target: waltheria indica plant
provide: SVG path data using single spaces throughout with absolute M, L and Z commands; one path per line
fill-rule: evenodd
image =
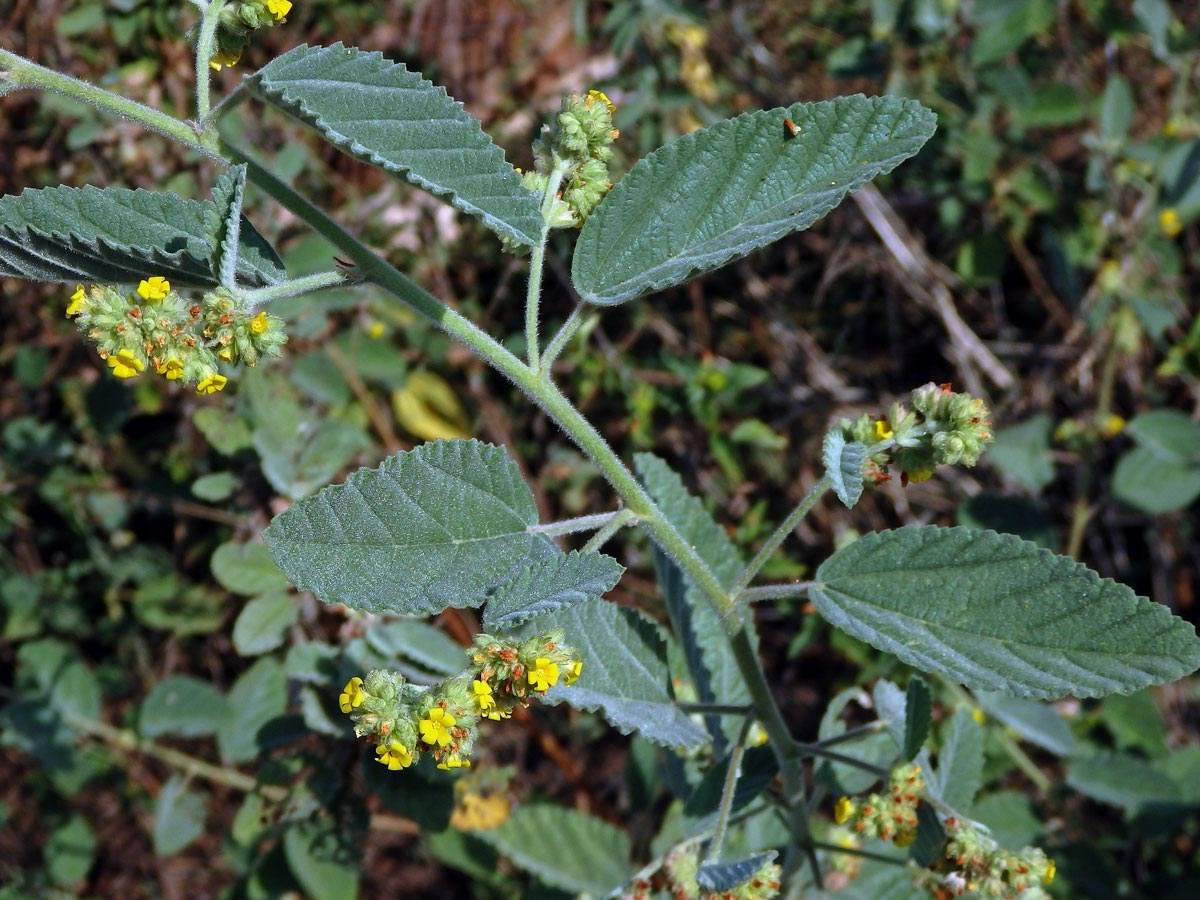
M 503 449 L 470 440 L 437 441 L 394 456 L 292 505 L 263 535 L 275 561 L 297 587 L 355 610 L 412 615 L 485 605 L 483 624 L 459 675 L 429 687 L 387 670 L 361 672 L 335 698 L 374 760 L 403 780 L 415 765 L 467 770 L 491 727 L 534 699 L 574 705 L 663 747 L 684 779 L 657 846 L 668 848 L 637 872 L 628 858 L 614 862 L 626 880 L 566 864 L 588 841 L 577 812 L 546 828 L 517 861 L 549 884 L 598 895 L 749 898 L 817 896 L 823 883 L 849 880 L 872 841 L 891 842 L 897 875 L 937 896 L 1044 897 L 1056 867 L 1040 849 L 1004 850 L 952 804 L 954 779 L 941 767 L 954 733 L 929 755 L 931 690 L 921 678 L 875 686 L 878 722 L 858 734 L 890 742 L 867 761 L 850 734 L 807 741 L 789 731 L 759 662 L 751 603 L 805 597 L 833 625 L 926 673 L 963 704 L 971 697 L 958 686 L 1024 698 L 1097 697 L 1179 679 L 1200 666 L 1200 645 L 1192 627 L 1127 588 L 1014 536 L 962 528 L 911 526 L 862 537 L 830 556 L 807 583 L 759 584 L 758 574 L 813 505 L 830 493 L 849 508 L 867 487 L 896 476 L 905 484 L 930 478 L 940 466 L 974 466 L 993 436 L 984 400 L 930 383 L 880 415 L 838 422 L 823 439 L 824 474 L 748 563 L 663 461 L 647 454 L 622 461 L 555 383 L 550 367 L 589 314 L 693 278 L 814 223 L 854 190 L 915 154 L 935 130 L 933 113 L 910 99 L 859 96 L 742 114 L 662 146 L 612 186 L 613 104 L 598 90 L 570 96 L 536 141 L 534 169 L 521 175 L 462 106 L 403 65 L 346 45 L 296 47 L 252 74 L 216 106 L 209 101 L 211 71 L 234 65 L 257 30 L 283 21 L 293 5 L 285 0 L 192 0 L 201 20 L 189 36 L 196 53 L 195 116 L 186 122 L 0 50 L 0 93 L 34 88 L 66 94 L 155 130 L 199 154 L 221 171 L 211 198 L 200 202 L 163 191 L 53 187 L 0 199 L 0 275 L 64 283 L 63 307 L 117 378 L 164 377 L 210 395 L 236 379 L 236 366 L 279 355 L 286 338 L 272 302 L 335 287 L 369 283 L 465 344 L 536 403 L 604 474 L 614 495 L 614 510 L 563 522 L 540 524 L 531 491 Z M 523 358 L 413 282 L 219 133 L 219 121 L 253 99 L 285 113 L 349 155 L 406 179 L 473 217 L 530 260 Z M 323 273 L 291 280 L 272 247 L 241 214 L 247 184 L 263 192 L 332 243 L 346 259 Z M 670 622 L 604 600 L 624 570 L 600 549 L 623 528 L 640 528 L 651 537 Z M 543 344 L 539 309 L 544 250 L 554 229 L 578 231 L 570 274 L 581 301 L 560 330 Z M 589 531 L 595 533 L 579 551 L 564 553 L 552 537 Z M 845 791 L 831 764 L 859 775 Z

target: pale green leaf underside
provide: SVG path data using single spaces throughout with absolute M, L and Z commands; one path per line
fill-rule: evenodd
M 859 442 L 847 442 L 840 430 L 834 429 L 827 433 L 823 442 L 823 461 L 827 476 L 833 481 L 833 488 L 840 501 L 848 508 L 852 508 L 859 500 L 863 491 L 862 471 L 867 458 L 867 447 Z
M 370 611 L 389 611 L 411 615 L 436 613 L 447 607 L 477 606 L 531 562 L 562 553 L 548 538 L 527 531 L 538 520 L 534 499 L 514 462 L 499 448 L 472 440 L 436 441 L 388 458 L 376 469 L 362 469 L 348 477 L 343 485 L 327 487 L 276 517 L 263 536 L 279 566 L 298 588 L 311 591 L 323 600 Z
M 275 59 L 245 80 L 252 92 L 316 129 L 325 140 L 357 159 L 403 177 L 478 219 L 493 231 L 529 246 L 539 243 L 543 224 L 538 196 L 521 185 L 520 176 L 476 120 L 438 86 L 376 52 L 367 52 L 337 44 L 327 47 L 299 46 Z
M 48 282 L 132 284 L 152 275 L 164 276 L 177 288 L 211 288 L 220 284 L 208 218 L 215 211 L 212 201 L 190 201 L 172 193 L 110 188 L 58 186 L 0 198 L 0 275 Z M 281 282 L 287 276 L 276 253 L 247 220 L 241 219 L 237 276 L 243 285 L 255 287 Z
M 1072 693 L 1083 698 L 1130 691 L 1180 678 L 1200 667 L 1200 644 L 1192 626 L 1124 586 L 1100 577 L 1083 565 L 1010 535 L 962 528 L 910 527 L 868 535 L 831 556 L 817 571 L 818 586 L 811 595 L 819 611 L 832 624 L 919 669 L 947 676 L 974 689 L 998 691 L 1014 696 L 1048 699 Z
M 613 825 L 581 812 L 546 803 L 518 805 L 500 828 L 471 832 L 522 869 L 532 873 L 548 885 L 575 893 L 586 893 L 600 897 L 619 887 L 629 875 L 630 842 L 628 837 Z
M 571 276 L 583 299 L 598 305 L 618 304 L 719 267 L 817 221 L 854 190 L 915 154 L 935 131 L 935 115 L 914 100 L 856 95 L 828 101 L 748 113 L 679 138 L 638 162 L 585 223 L 575 250 Z M 784 124 L 788 117 L 801 130 L 792 138 Z
M 617 584 L 625 569 L 612 558 L 596 552 L 573 552 L 569 554 L 548 556 L 533 563 L 509 582 L 499 587 L 489 601 L 483 619 L 484 629 L 491 631 L 510 630 L 533 616 L 590 599 L 598 599 Z
M 535 617 L 522 627 L 522 634 L 540 633 L 552 628 L 562 628 L 566 642 L 575 647 L 584 662 L 582 674 L 573 686 L 558 685 L 545 696 L 549 703 L 567 702 L 571 706 L 600 714 L 623 733 L 639 732 L 641 736 L 656 743 L 679 749 L 690 749 L 706 743 L 709 736 L 676 706 L 668 687 L 669 681 L 663 637 L 655 625 L 638 612 L 603 600 L 589 600 Z

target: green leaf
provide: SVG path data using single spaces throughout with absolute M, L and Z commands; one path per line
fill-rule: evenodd
M 547 703 L 565 702 L 579 709 L 598 712 L 625 735 L 635 731 L 657 744 L 679 749 L 697 748 L 708 740 L 705 732 L 677 707 L 669 690 L 669 675 L 665 659 L 665 642 L 659 629 L 640 612 L 602 600 L 589 600 L 532 618 L 520 629 L 523 634 L 541 633 L 552 628 L 562 628 L 566 642 L 577 649 L 584 663 L 582 674 L 574 685 L 558 684 L 546 694 Z
M 701 702 L 739 704 L 749 703 L 749 693 L 732 651 L 725 626 L 707 600 L 683 575 L 677 564 L 656 547 L 654 553 L 655 567 L 674 630 L 682 645 L 687 665 Z M 681 478 L 662 460 L 652 454 L 642 453 L 635 456 L 636 471 L 662 512 L 706 564 L 723 587 L 731 587 L 740 575 L 744 565 L 739 552 L 723 528 L 715 522 L 701 500 L 688 493 Z M 709 716 L 707 720 L 708 729 L 717 741 L 715 752 L 723 754 L 725 740 L 734 740 L 740 725 L 735 719 Z M 750 611 L 744 608 L 738 612 L 744 625 L 752 621 Z M 751 629 L 752 638 L 757 646 L 757 634 Z
M 488 602 L 483 621 L 484 629 L 491 631 L 506 631 L 541 613 L 589 600 L 596 600 L 616 585 L 624 571 L 623 567 L 612 558 L 596 552 L 573 552 L 565 555 L 549 556 L 531 562 L 513 579 L 500 587 Z
M 1104 752 L 1070 762 L 1066 782 L 1074 789 L 1096 800 L 1132 811 L 1138 811 L 1148 806 L 1169 805 L 1179 802 L 1184 793 L 1175 780 L 1147 760 L 1126 754 Z
M 857 96 L 748 113 L 679 138 L 638 162 L 585 223 L 573 254 L 572 279 L 583 299 L 596 305 L 613 305 L 683 281 L 719 267 L 817 221 L 853 191 L 916 153 L 935 131 L 935 115 L 913 100 Z M 790 118 L 800 131 L 791 137 L 784 122 Z
M 202 500 L 215 503 L 227 500 L 239 486 L 240 482 L 237 476 L 230 472 L 217 472 L 201 476 L 192 483 L 191 488 L 193 495 Z
M 1014 426 L 1000 430 L 987 454 L 988 461 L 1005 475 L 1033 491 L 1039 491 L 1054 479 L 1055 473 L 1050 443 L 1053 421 L 1049 415 L 1040 414 Z
M 216 733 L 227 713 L 225 699 L 219 691 L 209 683 L 187 675 L 173 675 L 158 683 L 142 703 L 138 718 L 138 730 L 143 737 L 152 738 L 165 735 L 183 738 L 204 736 Z
M 1182 462 L 1160 455 L 1146 447 L 1138 446 L 1125 453 L 1118 462 L 1112 480 L 1112 493 L 1117 500 L 1151 515 L 1162 515 L 1189 507 L 1200 495 L 1200 465 Z
M 230 541 L 218 546 L 210 561 L 210 567 L 214 577 L 221 586 L 233 593 L 250 596 L 288 588 L 287 579 L 275 564 L 266 545 L 259 542 L 241 543 Z
M 236 269 L 238 261 L 240 233 L 247 167 L 243 164 L 230 167 L 218 177 L 212 192 L 212 202 L 206 211 L 206 220 L 212 252 L 210 263 L 222 286 L 232 288 L 236 283 Z
M 847 443 L 841 431 L 835 428 L 827 433 L 823 442 L 823 461 L 827 477 L 832 480 L 834 490 L 841 502 L 848 508 L 852 508 L 859 500 L 863 491 L 862 471 L 867 458 L 867 447 L 859 442 Z
M 773 749 L 768 746 L 749 747 L 743 756 L 739 775 L 729 811 L 734 814 L 745 808 L 765 790 L 779 772 L 778 761 Z M 699 783 L 687 798 L 684 809 L 686 816 L 695 819 L 702 819 L 717 812 L 722 796 L 731 758 L 729 753 L 707 771 Z
M 366 640 L 368 645 L 387 660 L 406 660 L 441 678 L 455 675 L 465 667 L 467 658 L 464 648 L 443 632 L 423 622 L 412 620 L 397 620 L 376 625 L 367 631 Z
M 319 820 L 309 820 L 295 824 L 285 830 L 283 836 L 283 848 L 289 869 L 312 900 L 353 900 L 357 899 L 361 871 L 359 863 L 348 846 L 349 839 L 342 837 L 333 825 Z
M 281 664 L 272 657 L 263 657 L 241 675 L 228 692 L 226 714 L 217 732 L 218 747 L 222 760 L 227 763 L 245 762 L 254 758 L 260 750 L 259 733 L 266 724 L 283 713 L 286 707 L 286 681 Z
M 1168 751 L 1166 726 L 1156 701 L 1154 692 L 1148 689 L 1131 695 L 1107 697 L 1100 710 L 1100 718 L 1111 733 L 1119 749 L 1139 749 L 1151 758 L 1165 755 Z
M 519 805 L 499 828 L 473 833 L 519 867 L 532 873 L 547 884 L 571 892 L 603 896 L 622 885 L 629 875 L 630 842 L 624 832 L 602 820 L 578 811 L 544 803 Z
M 1052 706 L 1032 700 L 1010 697 L 1000 694 L 977 691 L 976 695 L 984 711 L 1013 730 L 1023 739 L 1059 756 L 1069 756 L 1075 752 L 1076 741 L 1067 723 Z
M 1200 666 L 1200 644 L 1191 625 L 1171 615 L 1166 608 L 1136 596 L 1130 588 L 1101 578 L 1083 565 L 1010 535 L 960 528 L 912 526 L 868 535 L 832 555 L 817 571 L 818 586 L 809 593 L 818 609 L 830 623 L 919 669 L 952 678 L 974 689 L 1000 691 L 1010 695 L 1046 699 L 1072 693 L 1083 698 L 1133 690 L 1182 678 Z
M 941 746 L 936 769 L 926 779 L 932 795 L 954 809 L 967 810 L 982 785 L 984 758 L 984 729 L 975 719 L 969 709 L 958 709 L 944 727 Z
M 152 840 L 155 853 L 159 856 L 170 856 L 180 851 L 203 833 L 206 812 L 204 798 L 186 788 L 187 779 L 179 774 L 174 774 L 164 784 L 155 802 Z
M 46 873 L 53 884 L 67 888 L 73 888 L 79 885 L 87 875 L 95 861 L 96 836 L 88 820 L 81 815 L 75 814 L 49 835 L 44 850 Z
M 929 688 L 922 679 L 915 677 L 909 681 L 906 693 L 906 712 L 902 746 L 902 759 L 911 761 L 920 751 L 930 731 L 931 725 L 932 697 Z
M 1182 462 L 1200 462 L 1200 425 L 1184 413 L 1169 409 L 1157 409 L 1137 416 L 1127 424 L 1125 430 L 1140 446 L 1152 451 L 1159 456 Z
M 440 88 L 377 52 L 366 52 L 337 43 L 329 47 L 299 46 L 280 56 L 245 80 L 254 93 L 316 129 L 324 139 L 356 159 L 404 177 L 411 183 L 437 195 L 501 235 L 530 246 L 540 243 L 543 225 L 538 195 L 522 186 L 519 175 L 475 119 Z
M 283 645 L 288 631 L 298 620 L 300 610 L 287 590 L 269 593 L 251 600 L 243 607 L 235 622 L 232 634 L 232 641 L 235 649 L 241 656 L 251 656 L 264 653 Z
M 720 892 L 732 890 L 749 879 L 765 864 L 773 860 L 777 855 L 774 850 L 751 857 L 731 862 L 706 863 L 699 866 L 696 877 L 699 887 Z
M 87 282 L 133 284 L 150 275 L 166 276 L 176 288 L 211 288 L 219 285 L 219 274 L 213 263 L 213 247 L 206 218 L 214 203 L 185 200 L 174 193 L 108 188 L 58 186 L 0 198 L 0 275 L 62 283 Z M 245 285 L 256 287 L 280 282 L 287 276 L 275 252 L 247 221 L 240 229 L 237 275 Z
M 388 458 L 376 469 L 360 469 L 339 486 L 330 486 L 278 515 L 263 535 L 277 563 L 298 588 L 311 591 L 326 602 L 340 602 L 357 609 L 428 615 L 449 607 L 477 606 L 536 559 L 561 553 L 547 537 L 527 531 L 537 520 L 536 504 L 517 467 L 503 449 L 471 440 L 433 442 Z
M 1007 496 L 985 491 L 963 501 L 956 511 L 956 524 L 978 530 L 989 530 L 1016 535 L 1054 552 L 1059 549 L 1060 543 L 1058 529 L 1039 502 L 1027 497 Z

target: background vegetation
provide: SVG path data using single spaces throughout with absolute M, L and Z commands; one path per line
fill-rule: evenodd
M 803 233 L 683 288 L 597 316 L 555 369 L 559 381 L 624 454 L 653 449 L 682 473 L 749 550 L 816 478 L 820 436 L 834 417 L 879 410 L 920 382 L 947 382 L 990 398 L 1000 438 L 979 469 L 869 493 L 852 512 L 826 502 L 771 565 L 775 577 L 799 576 L 853 534 L 913 521 L 995 526 L 1073 555 L 1197 622 L 1197 498 L 1200 494 L 1200 323 L 1194 298 L 1200 266 L 1200 114 L 1197 91 L 1200 10 L 1159 0 L 904 0 L 703 3 L 484 0 L 358 4 L 304 1 L 224 78 L 226 86 L 290 45 L 344 40 L 407 62 L 460 98 L 522 166 L 536 127 L 568 91 L 599 86 L 617 103 L 625 165 L 676 135 L 743 110 L 857 92 L 912 95 L 939 113 L 939 133 L 916 159 Z M 346 472 L 433 437 L 474 436 L 507 446 L 532 481 L 544 522 L 607 506 L 605 484 L 510 387 L 438 332 L 375 305 L 367 290 L 281 304 L 292 338 L 284 361 L 242 374 L 235 395 L 199 399 L 157 380 L 116 383 L 63 317 L 68 290 L 0 283 L 0 618 L 0 896 L 175 897 L 381 894 L 427 897 L 559 896 L 555 889 L 503 862 L 508 810 L 552 800 L 622 825 L 642 860 L 670 799 L 656 774 L 660 751 L 564 708 L 531 710 L 489 737 L 490 773 L 467 782 L 405 780 L 370 765 L 336 713 L 335 694 L 348 675 L 382 662 L 438 678 L 477 627 L 471 612 L 449 610 L 433 622 L 372 622 L 291 592 L 255 540 L 275 512 Z M 1200 692 L 1195 678 L 1150 693 L 1081 704 L 994 703 L 977 811 L 1014 843 L 1040 841 L 1059 862 L 1058 897 L 1194 898 L 1200 891 Z M 498 333 L 521 335 L 520 266 L 492 239 L 433 200 L 255 113 L 232 128 L 271 153 L 272 169 L 309 190 L 422 283 Z M 187 109 L 190 79 L 186 5 L 165 0 L 17 3 L 0 12 L 4 47 L 166 109 Z M 0 193 L 59 183 L 165 187 L 204 197 L 215 174 L 160 138 L 57 98 L 16 93 L 0 100 Z M 794 606 L 758 610 L 777 694 L 797 734 L 815 734 L 831 697 L 856 710 L 857 689 L 899 667 Z M 252 195 L 248 211 L 296 274 L 327 267 L 332 250 Z M 634 540 L 618 548 L 628 573 L 612 598 L 656 608 L 649 546 Z M 570 311 L 566 240 L 550 263 L 544 312 L 560 321 Z

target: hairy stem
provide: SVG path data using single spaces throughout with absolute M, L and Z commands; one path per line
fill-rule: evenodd
M 202 10 L 202 16 L 197 38 L 195 68 L 196 80 L 195 88 L 196 104 L 195 120 L 202 125 L 207 123 L 210 113 L 210 90 L 211 66 L 216 31 L 219 24 L 219 15 L 226 0 L 211 0 Z
M 553 363 L 565 348 L 569 341 L 579 330 L 583 323 L 583 316 L 586 304 L 579 303 L 547 346 L 541 357 L 540 366 L 541 370 L 548 371 Z
M 301 295 L 346 284 L 352 279 L 341 270 L 331 270 L 294 279 L 290 279 L 282 283 L 261 288 L 242 291 L 243 297 L 254 307 L 266 304 L 272 301 Z
M 526 529 L 531 533 L 538 533 L 553 537 L 585 531 L 592 531 L 608 525 L 625 510 L 615 510 L 610 512 L 594 514 L 543 524 L 535 524 Z
M 563 169 L 556 165 L 551 172 L 542 197 L 541 209 L 543 225 L 539 242 L 532 250 L 527 290 L 525 330 L 526 328 L 527 358 L 528 366 L 536 372 L 540 367 L 539 358 L 539 308 L 545 249 L 550 229 L 549 221 L 564 174 Z
M 587 542 L 582 549 L 583 553 L 597 551 L 622 528 L 628 525 L 636 523 L 637 519 L 636 515 L 629 510 L 623 509 L 608 523 L 596 532 Z
M 747 717 L 743 723 L 738 737 L 730 753 L 729 763 L 718 809 L 718 816 L 713 837 L 706 851 L 704 863 L 718 862 L 727 827 L 745 748 L 745 741 L 753 718 Z
M 820 497 L 834 486 L 830 476 L 824 476 L 813 485 L 794 509 L 769 537 L 749 564 L 730 591 L 731 596 L 738 598 L 778 548 L 787 538 Z

